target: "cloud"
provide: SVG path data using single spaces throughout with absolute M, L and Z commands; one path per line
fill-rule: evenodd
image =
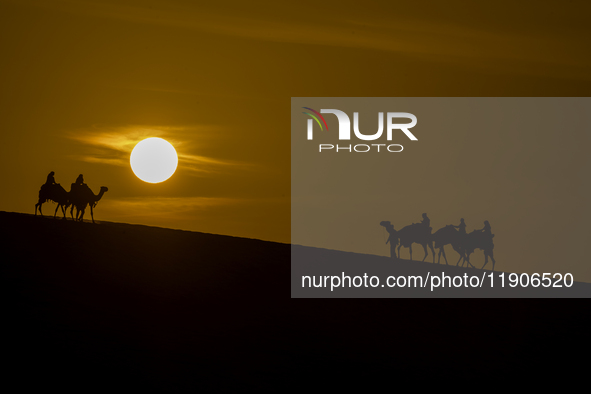
M 254 199 L 221 197 L 207 197 L 196 196 L 192 197 L 135 197 L 111 199 L 107 198 L 99 203 L 101 210 L 105 216 L 110 216 L 127 221 L 153 219 L 162 219 L 167 222 L 175 221 L 183 223 L 187 222 L 191 223 L 200 218 L 208 217 L 217 220 L 224 218 L 231 221 L 232 213 L 239 211 L 257 211 L 253 207 L 276 205 L 289 206 L 289 198 L 258 198 Z M 236 219 L 243 217 L 235 215 Z
M 381 15 L 374 15 L 371 20 L 350 13 L 346 16 L 306 14 L 298 18 L 295 11 L 289 14 L 275 12 L 275 15 L 265 15 L 256 11 L 240 14 L 236 11 L 232 16 L 232 8 L 221 11 L 192 6 L 173 5 L 166 3 L 152 3 L 148 6 L 132 6 L 119 3 L 61 0 L 56 2 L 33 1 L 28 4 L 56 9 L 65 12 L 119 20 L 135 23 L 158 25 L 248 39 L 273 42 L 356 48 L 393 52 L 417 56 L 428 56 L 434 60 L 476 64 L 497 69 L 501 65 L 505 64 L 507 70 L 513 70 L 514 64 L 506 64 L 508 60 L 522 61 L 528 72 L 545 72 L 539 68 L 531 69 L 531 62 L 575 67 L 583 77 L 587 75 L 588 58 L 582 53 L 577 45 L 565 45 L 565 37 L 556 37 L 548 34 L 508 31 L 501 26 L 474 27 L 467 24 L 446 23 L 445 19 L 422 16 L 406 15 L 395 19 L 395 23 Z M 332 11 L 328 4 L 324 11 Z M 490 60 L 498 61 L 490 65 Z M 553 73 L 562 72 L 554 69 Z
M 98 208 L 103 218 L 113 217 L 120 221 L 169 226 L 169 223 L 177 223 L 182 227 L 191 227 L 190 225 L 204 216 L 211 216 L 211 209 L 222 209 L 240 203 L 238 199 L 215 197 L 129 197 L 131 198 L 106 199 L 100 202 Z
M 208 133 L 216 129 L 211 126 L 187 127 L 155 126 L 121 126 L 123 127 L 100 128 L 85 129 L 67 133 L 67 138 L 79 142 L 87 147 L 86 151 L 81 154 L 71 155 L 71 159 L 95 163 L 125 167 L 129 165 L 129 155 L 137 143 L 144 139 L 152 137 L 159 137 L 167 140 L 175 147 L 179 160 L 178 168 L 187 170 L 194 175 L 213 173 L 218 173 L 225 167 L 237 167 L 245 169 L 253 166 L 246 163 L 216 159 L 192 153 L 195 148 L 188 135 L 198 133 Z
M 219 197 L 132 197 L 128 198 L 113 199 L 108 201 L 109 209 L 121 211 L 122 214 L 140 214 L 145 215 L 150 212 L 154 215 L 169 217 L 172 214 L 184 214 L 184 213 L 216 206 L 236 204 L 242 201 L 238 199 Z

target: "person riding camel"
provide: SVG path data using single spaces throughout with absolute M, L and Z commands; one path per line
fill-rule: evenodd
M 84 181 L 83 176 L 81 173 L 77 178 L 75 182 L 71 186 L 71 191 L 77 192 L 77 191 L 81 190 L 82 186 L 86 185 L 85 184 Z
M 466 235 L 466 225 L 463 218 L 461 218 L 461 221 L 459 225 L 458 226 L 452 225 L 455 228 L 459 229 L 459 233 L 463 235 Z
M 483 229 L 476 230 L 481 232 L 487 235 L 491 237 L 491 238 L 494 236 L 491 231 L 491 227 L 488 221 L 484 221 L 484 225 Z
M 60 185 L 55 181 L 54 174 L 55 174 L 54 171 L 51 171 L 47 176 L 46 183 L 41 186 L 41 189 L 45 192 L 50 192 L 55 185 Z
M 474 231 L 477 231 L 481 233 L 486 239 L 486 243 L 490 248 L 494 247 L 493 243 L 493 239 L 494 235 L 491 231 L 491 227 L 488 221 L 484 221 L 484 226 L 482 229 L 476 230 Z
M 422 220 L 420 223 L 425 225 L 426 228 L 430 228 L 430 219 L 428 218 L 426 213 L 423 213 L 422 216 L 423 219 Z
M 430 226 L 430 219 L 428 218 L 426 213 L 423 213 L 422 216 L 423 220 L 419 223 L 423 225 L 424 225 L 425 229 L 429 232 L 427 233 L 431 233 L 432 229 Z
M 48 174 L 47 179 L 45 185 L 52 185 L 56 184 L 56 182 L 54 176 L 54 171 L 52 171 Z

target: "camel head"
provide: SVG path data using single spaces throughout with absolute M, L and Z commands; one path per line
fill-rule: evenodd
M 94 205 L 96 206 L 96 202 L 98 202 L 102 197 L 105 192 L 109 190 L 108 189 L 106 186 L 101 186 L 99 194 L 94 197 L 91 201 L 91 202 L 94 201 Z
M 446 225 L 445 228 L 448 232 L 458 233 L 459 235 L 459 230 L 456 229 L 454 225 L 450 224 L 448 225 Z
M 396 231 L 390 221 L 383 221 L 379 223 L 381 224 L 380 225 L 384 227 L 390 234 L 395 233 L 396 233 Z

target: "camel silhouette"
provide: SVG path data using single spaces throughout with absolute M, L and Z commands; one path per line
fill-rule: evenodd
M 439 249 L 438 258 L 438 265 L 442 254 L 447 265 L 449 265 L 445 254 L 444 245 L 451 244 L 453 249 L 461 256 L 456 264 L 457 267 L 461 260 L 466 260 L 466 256 L 464 246 L 464 240 L 461 233 L 452 225 L 447 225 L 433 233 L 432 238 L 435 248 Z M 475 267 L 468 261 L 469 266 Z
M 74 183 L 71 186 L 70 196 L 71 210 L 70 212 L 73 220 L 78 221 L 82 221 L 87 206 L 90 206 L 90 209 L 92 221 L 94 224 L 93 209 L 101 198 L 103 197 L 104 193 L 108 191 L 108 187 L 102 186 L 98 195 L 95 195 L 92 191 L 86 184 L 78 185 Z M 74 206 L 77 210 L 75 219 L 74 219 L 73 212 Z
M 58 209 L 61 207 L 65 220 L 66 218 L 66 210 L 70 204 L 69 197 L 69 193 L 59 184 L 45 184 L 40 188 L 38 201 L 35 205 L 35 215 L 37 215 L 37 208 L 41 216 L 43 216 L 42 211 L 42 204 L 49 200 L 57 203 L 56 209 L 54 213 L 54 218 L 56 217 Z
M 389 236 L 386 242 L 386 244 L 390 243 L 390 256 L 393 260 L 398 258 L 396 254 L 396 245 L 397 247 L 399 241 L 397 235 L 396 236 L 397 233 L 392 224 L 388 221 L 383 221 L 379 224 L 384 227 L 389 234 Z
M 424 261 L 428 255 L 427 245 L 431 248 L 433 255 L 433 262 L 435 262 L 435 253 L 433 248 L 432 235 L 430 232 L 430 227 L 428 228 L 423 224 L 417 223 L 403 227 L 401 230 L 396 231 L 388 221 L 382 221 L 380 225 L 386 228 L 390 234 L 389 241 L 392 247 L 393 242 L 398 245 L 397 251 L 398 253 L 398 257 L 400 260 L 400 249 L 402 246 L 409 248 L 410 256 L 410 260 L 412 260 L 412 244 L 417 243 L 424 247 L 425 255 L 422 261 Z
M 466 256 L 465 259 L 471 266 L 469 259 L 470 255 L 477 249 L 484 250 L 485 262 L 482 268 L 483 270 L 488 262 L 488 257 L 490 257 L 492 261 L 493 268 L 492 269 L 494 272 L 495 260 L 493 256 L 493 251 L 494 245 L 492 239 L 493 235 L 489 235 L 479 230 L 475 230 L 468 234 L 464 243 L 464 248 Z

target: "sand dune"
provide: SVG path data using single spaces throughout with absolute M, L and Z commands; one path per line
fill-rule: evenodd
M 584 329 L 579 311 L 588 307 L 585 300 L 497 300 L 289 299 L 290 245 L 225 236 L 118 223 L 79 223 L 0 211 L 0 221 L 3 229 L 0 243 L 5 339 L 4 357 L 10 364 L 4 375 L 25 387 L 34 384 L 82 389 L 103 386 L 114 388 L 234 389 L 246 387 L 284 389 L 312 378 L 342 379 L 401 375 L 415 379 L 446 377 L 451 368 L 470 378 L 482 376 L 482 371 L 504 374 L 523 373 L 521 366 L 525 363 L 541 370 L 548 367 L 539 356 L 546 354 L 546 344 L 560 337 L 559 352 L 572 351 L 572 338 Z

